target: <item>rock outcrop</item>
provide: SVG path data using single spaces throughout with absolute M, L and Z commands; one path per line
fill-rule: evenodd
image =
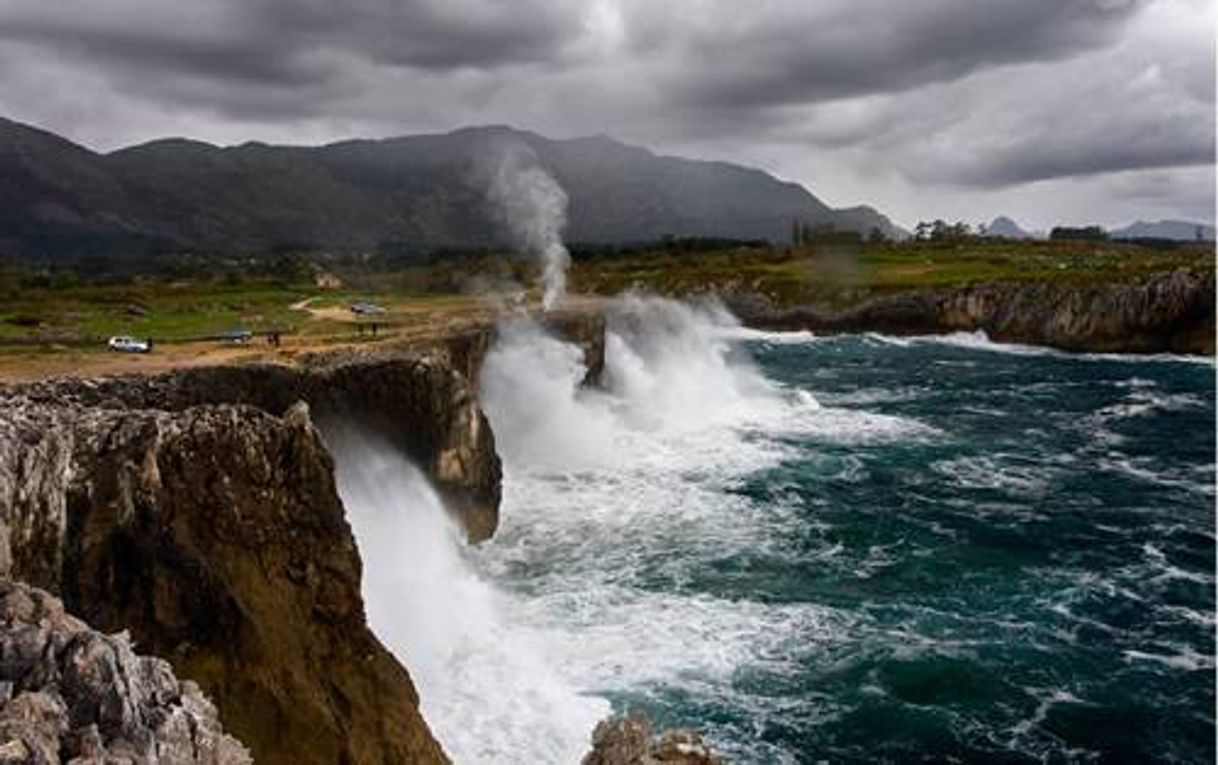
M 583 349 L 587 373 L 583 383 L 593 386 L 600 381 L 605 365 L 605 316 L 601 311 L 561 309 L 548 312 L 540 316 L 541 324 L 552 334 Z M 494 344 L 498 328 L 493 324 L 484 324 L 451 333 L 428 345 L 428 349 L 465 378 L 474 390 L 478 390 L 483 360 Z
M 265 405 L 282 401 L 271 383 L 256 379 L 260 369 L 93 382 L 79 381 L 23 386 L 0 395 L 0 577 L 20 579 L 61 596 L 69 611 L 106 633 L 127 630 L 140 650 L 168 659 L 179 676 L 196 681 L 216 704 L 225 728 L 250 748 L 259 763 L 437 763 L 447 761 L 419 713 L 417 696 L 406 672 L 367 629 L 360 591 L 360 560 L 335 487 L 332 460 L 304 405 L 284 405 L 281 416 L 247 405 L 190 405 L 202 398 L 248 397 Z M 284 369 L 277 381 L 307 385 L 308 375 Z
M 722 765 L 722 761 L 696 733 L 685 729 L 668 730 L 658 736 L 653 735 L 650 719 L 640 713 L 633 713 L 599 723 L 592 735 L 592 750 L 582 759 L 582 765 L 660 765 L 666 763 L 673 765 Z
M 282 415 L 297 402 L 306 402 L 320 428 L 338 423 L 367 429 L 403 451 L 424 470 L 473 541 L 488 539 L 497 527 L 501 472 L 492 432 L 465 378 L 446 364 L 408 353 L 365 354 L 352 351 L 314 356 L 298 366 L 259 364 L 190 368 L 152 376 L 131 375 L 91 380 L 69 378 L 8 387 L 8 393 L 37 403 L 124 410 L 140 409 L 176 412 L 203 405 L 246 405 L 273 415 Z
M 753 296 L 736 296 L 728 300 L 730 307 L 748 325 L 760 328 L 834 333 L 872 331 L 894 334 L 928 334 L 983 330 L 992 340 L 1049 346 L 1072 351 L 1141 353 L 1168 352 L 1213 355 L 1215 348 L 1215 288 L 1213 275 L 1182 270 L 1156 275 L 1141 283 L 1077 286 L 1040 283 L 1010 283 L 979 285 L 954 289 L 931 289 L 911 291 L 869 300 L 847 311 L 833 312 L 804 306 L 780 310 Z
M 192 681 L 179 682 L 165 660 L 136 655 L 125 638 L 100 634 L 65 612 L 61 602 L 44 591 L 11 581 L 0 581 L 0 763 L 108 762 L 177 763 L 195 765 L 249 765 L 251 758 L 243 746 L 222 731 L 214 708 Z

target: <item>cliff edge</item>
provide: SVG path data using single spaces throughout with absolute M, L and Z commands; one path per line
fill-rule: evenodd
M 403 451 L 426 472 L 473 542 L 489 538 L 497 527 L 501 472 L 492 432 L 466 379 L 446 363 L 409 353 L 341 351 L 313 356 L 300 365 L 256 364 L 187 368 L 156 375 L 126 375 L 96 379 L 65 378 L 1 387 L 0 395 L 18 395 L 33 403 L 114 410 L 148 410 L 176 412 L 203 405 L 244 405 L 280 417 L 297 402 L 307 402 L 314 420 L 322 429 L 337 422 L 367 429 Z
M 407 672 L 367 628 L 360 590 L 361 563 L 335 487 L 332 461 L 305 405 L 288 405 L 281 415 L 238 403 L 188 406 L 192 380 L 216 396 L 221 392 L 203 384 L 218 377 L 67 382 L 6 390 L 0 398 L 0 577 L 21 580 L 59 595 L 70 611 L 106 633 L 127 630 L 140 649 L 169 660 L 178 675 L 196 681 L 216 704 L 225 728 L 247 745 L 258 763 L 441 763 L 447 760 L 418 711 L 418 699 Z M 264 390 L 241 373 L 228 392 Z M 133 408 L 174 402 L 186 408 Z
M 1039 283 L 994 283 L 950 289 L 920 289 L 874 298 L 847 310 L 833 311 L 805 305 L 780 310 L 763 298 L 751 295 L 728 296 L 727 303 L 744 323 L 757 328 L 837 333 L 874 331 L 900 335 L 982 331 L 995 341 L 1042 345 L 1070 351 L 1137 353 L 1166 352 L 1213 355 L 1215 350 L 1215 289 L 1213 273 L 1199 273 L 1181 269 L 1137 282 L 1101 285 L 1070 285 Z

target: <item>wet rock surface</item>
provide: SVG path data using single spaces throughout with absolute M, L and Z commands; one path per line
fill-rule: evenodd
M 582 759 L 582 765 L 658 765 L 663 762 L 678 765 L 722 765 L 723 762 L 696 733 L 685 729 L 670 730 L 654 736 L 650 720 L 640 712 L 600 722 L 592 736 L 592 750 Z
M 65 612 L 61 602 L 44 591 L 11 581 L 0 581 L 0 763 L 108 762 L 153 763 L 192 763 L 200 765 L 248 765 L 252 760 L 243 745 L 223 732 L 214 708 L 192 681 L 179 682 L 167 661 L 135 654 L 124 636 L 106 636 Z
M 602 312 L 593 310 L 557 309 L 536 317 L 548 332 L 583 349 L 586 369 L 585 384 L 594 385 L 600 381 L 605 365 L 605 317 Z M 478 390 L 481 367 L 497 336 L 497 327 L 493 324 L 486 324 L 451 333 L 431 344 L 429 348 L 466 379 L 474 390 Z
M 178 676 L 196 681 L 215 703 L 225 728 L 249 747 L 258 763 L 366 763 L 447 761 L 418 711 L 418 700 L 408 674 L 367 629 L 360 591 L 361 563 L 335 487 L 332 461 L 305 405 L 286 405 L 281 417 L 247 405 L 186 406 L 192 396 L 247 391 L 251 397 L 270 394 L 247 376 L 50 383 L 6 391 L 0 398 L 0 576 L 21 580 L 59 595 L 71 612 L 105 633 L 127 630 L 140 650 L 169 660 Z M 35 699 L 22 715 L 55 718 L 55 707 Z M 166 407 L 141 409 L 135 390 Z M 223 391 L 207 388 L 208 381 L 236 386 Z
M 992 284 L 950 289 L 925 289 L 876 298 L 846 311 L 830 312 L 807 306 L 778 310 L 761 297 L 740 294 L 728 300 L 730 306 L 747 325 L 766 329 L 793 330 L 801 329 L 831 333 L 872 331 L 893 334 L 928 334 L 983 330 L 994 341 L 1043 345 L 1071 351 L 1140 353 L 1165 352 L 1213 355 L 1214 351 L 1215 317 L 1215 287 L 1212 275 L 1181 270 L 1151 277 L 1143 282 L 1112 285 Z

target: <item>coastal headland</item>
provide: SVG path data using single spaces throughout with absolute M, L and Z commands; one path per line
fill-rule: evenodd
M 338 491 L 327 438 L 353 422 L 375 432 L 421 467 L 472 544 L 491 538 L 497 527 L 502 475 L 493 432 L 476 398 L 482 360 L 495 341 L 497 317 L 522 310 L 536 295 L 502 298 L 382 288 L 357 284 L 328 290 L 313 284 L 188 284 L 153 291 L 139 284 L 28 288 L 9 310 L 0 365 L 0 574 L 24 584 L 5 595 L 10 618 L 46 631 L 61 663 L 71 657 L 55 629 L 127 632 L 138 650 L 169 662 L 160 684 L 194 683 L 167 712 L 145 711 L 110 725 L 96 704 L 73 713 L 73 730 L 95 724 L 93 751 L 149 751 L 183 742 L 164 719 L 199 720 L 195 762 L 242 762 L 248 750 L 257 762 L 445 762 L 447 757 L 427 727 L 408 671 L 369 630 L 360 591 L 361 563 Z M 660 271 L 638 256 L 577 262 L 573 282 L 581 294 L 542 318 L 550 331 L 582 347 L 589 385 L 595 385 L 603 365 L 606 297 L 624 288 L 722 300 L 748 325 L 767 329 L 914 334 L 980 331 L 999 341 L 1046 345 L 1069 351 L 1213 354 L 1215 288 L 1208 254 L 1061 250 L 1006 264 L 989 278 L 940 279 L 966 269 L 954 249 L 938 255 L 947 265 L 876 265 L 887 249 L 857 252 L 725 251 L 697 260 L 673 253 Z M 31 710 L 58 703 L 43 696 L 48 669 L 33 664 L 12 694 Z M 98 349 L 98 336 L 111 332 L 154 337 L 152 353 L 127 355 Z M 597 746 L 653 747 L 637 722 L 622 721 L 620 731 L 599 730 Z M 31 752 L 49 735 L 26 717 L 21 740 Z M 126 672 L 142 672 L 136 658 L 103 642 Z M 701 744 L 688 746 L 689 763 L 714 761 Z M 224 329 L 237 321 L 250 334 L 233 343 Z M 374 315 L 351 312 L 356 300 L 377 302 Z M 1066 267 L 1020 270 L 1053 257 Z M 993 271 L 997 256 L 972 256 Z M 626 762 L 601 751 L 597 762 Z M 68 749 L 86 751 L 77 733 Z

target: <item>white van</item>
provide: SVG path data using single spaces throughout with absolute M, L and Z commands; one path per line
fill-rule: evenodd
M 114 336 L 109 338 L 107 345 L 109 351 L 135 353 L 148 353 L 151 349 L 151 343 L 148 341 L 140 340 L 130 336 Z

